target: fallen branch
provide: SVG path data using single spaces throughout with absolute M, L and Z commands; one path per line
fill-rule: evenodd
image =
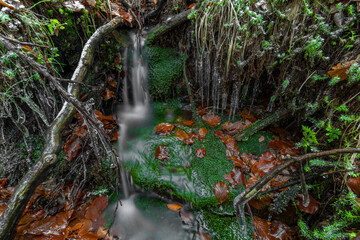
M 260 130 L 286 117 L 289 112 L 289 110 L 285 109 L 280 109 L 275 112 L 274 113 L 269 115 L 262 119 L 258 120 L 254 123 L 245 129 L 234 136 L 234 137 L 237 141 L 241 141 L 247 139 Z
M 11 239 L 15 228 L 21 217 L 26 205 L 33 194 L 36 188 L 48 175 L 57 162 L 57 156 L 61 147 L 61 135 L 63 130 L 69 121 L 73 118 L 76 108 L 81 110 L 81 106 L 75 106 L 80 103 L 77 99 L 79 96 L 80 88 L 79 84 L 70 83 L 66 92 L 54 77 L 47 72 L 46 68 L 24 55 L 18 52 L 20 58 L 35 68 L 40 73 L 51 81 L 66 101 L 57 116 L 54 120 L 47 132 L 45 140 L 46 143 L 39 159 L 19 182 L 14 193 L 8 203 L 0 219 L 0 240 L 6 240 Z M 84 46 L 78 65 L 72 76 L 71 81 L 78 82 L 82 82 L 86 76 L 93 57 L 94 50 L 104 36 L 112 31 L 122 23 L 122 19 L 118 17 L 101 27 L 97 29 Z M 16 51 L 17 48 L 9 41 L 0 35 L 0 41 L 6 49 Z
M 157 8 L 154 10 L 148 13 L 144 16 L 144 22 L 145 22 L 151 19 L 152 18 L 156 17 L 161 11 L 165 5 L 167 1 L 168 0 L 160 0 Z
M 296 157 L 289 157 L 284 159 L 284 162 L 269 172 L 259 180 L 244 191 L 235 198 L 233 204 L 238 221 L 240 226 L 242 230 L 246 232 L 246 227 L 244 207 L 246 203 L 247 203 L 259 193 L 268 182 L 269 182 L 283 170 L 295 163 L 298 162 L 300 163 L 305 160 L 312 159 L 325 156 L 342 154 L 347 153 L 360 153 L 360 148 L 345 148 L 343 149 L 336 149 L 315 153 L 311 153 Z
M 162 24 L 157 26 L 148 36 L 146 39 L 146 44 L 150 45 L 154 43 L 158 38 L 162 36 L 166 33 L 183 23 L 187 21 L 188 21 L 188 16 L 191 12 L 191 9 L 184 11 L 179 14 L 172 17 L 167 20 Z

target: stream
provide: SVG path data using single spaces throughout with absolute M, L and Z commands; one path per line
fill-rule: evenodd
M 171 239 L 175 240 L 179 239 L 192 239 L 182 225 L 182 221 L 177 212 L 168 209 L 165 202 L 161 201 L 158 197 L 150 193 L 142 193 L 136 190 L 130 175 L 126 169 L 122 169 L 121 176 L 121 180 L 122 192 L 124 197 L 119 204 L 117 211 L 115 204 L 111 207 L 112 211 L 116 211 L 115 221 L 111 229 L 113 237 L 120 239 L 142 240 L 147 239 Z M 137 33 L 131 32 L 129 38 L 131 39 L 131 43 L 122 53 L 126 60 L 123 64 L 123 68 L 127 75 L 123 80 L 123 102 L 116 107 L 116 115 L 120 128 L 119 132 L 120 136 L 118 140 L 118 153 L 123 163 L 137 160 L 137 155 L 130 150 L 127 142 L 137 137 L 130 133 L 131 131 L 152 125 L 152 107 L 150 103 L 150 98 L 146 86 L 148 66 L 143 56 L 144 46 L 144 39 Z M 134 140 L 130 149 L 143 150 L 143 142 Z

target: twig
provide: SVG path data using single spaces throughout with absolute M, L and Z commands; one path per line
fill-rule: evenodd
M 74 81 L 68 79 L 56 78 L 58 81 L 71 83 L 76 84 L 78 84 L 88 88 L 102 88 L 99 86 L 89 85 L 82 82 L 78 82 Z
M 15 39 L 13 39 L 3 35 L 0 35 L 4 38 L 10 41 L 18 44 L 23 45 L 35 46 L 45 48 L 52 48 L 49 46 L 47 46 L 34 43 L 30 42 L 22 42 Z

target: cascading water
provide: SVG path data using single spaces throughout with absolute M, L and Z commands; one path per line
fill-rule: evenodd
M 155 225 L 153 222 L 155 218 L 144 217 L 141 211 L 137 206 L 135 202 L 141 198 L 149 198 L 149 196 L 141 196 L 136 193 L 130 177 L 124 166 L 126 161 L 137 161 L 138 156 L 130 151 L 128 151 L 127 141 L 133 138 L 130 133 L 131 130 L 140 128 L 150 124 L 152 119 L 151 106 L 149 102 L 149 95 L 146 89 L 147 71 L 148 67 L 146 62 L 143 57 L 144 45 L 144 40 L 139 33 L 132 32 L 130 35 L 131 44 L 124 50 L 122 56 L 126 59 L 123 63 L 123 69 L 126 74 L 123 80 L 123 102 L 117 106 L 117 121 L 120 127 L 120 136 L 118 140 L 119 156 L 122 165 L 121 178 L 121 182 L 124 199 L 121 200 L 121 205 L 116 209 L 114 205 L 110 211 L 116 211 L 115 221 L 111 229 L 112 235 L 120 239 L 142 240 L 147 239 L 172 239 L 176 240 L 184 239 L 184 232 L 181 226 L 181 221 L 174 212 L 164 212 L 160 213 L 154 208 L 157 215 L 162 214 L 161 218 L 166 222 L 159 224 L 158 218 Z M 141 151 L 144 148 L 141 141 L 136 141 L 136 149 Z

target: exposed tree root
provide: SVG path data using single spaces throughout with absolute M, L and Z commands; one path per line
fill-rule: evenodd
M 79 95 L 80 88 L 79 84 L 70 83 L 66 92 L 62 87 L 56 79 L 56 78 L 47 72 L 46 68 L 19 52 L 13 44 L 5 38 L 0 35 L 0 41 L 7 50 L 11 50 L 17 52 L 19 57 L 37 70 L 41 74 L 52 82 L 61 95 L 66 101 L 55 119 L 48 130 L 46 136 L 45 145 L 41 156 L 37 162 L 26 174 L 20 181 L 13 195 L 7 204 L 6 208 L 0 219 L 0 240 L 12 239 L 12 235 L 17 224 L 21 217 L 26 205 L 33 194 L 37 186 L 46 179 L 50 172 L 57 162 L 57 155 L 61 148 L 61 134 L 66 125 L 73 117 L 76 109 L 80 111 L 87 119 L 90 123 L 92 118 L 83 109 L 80 103 L 77 99 Z M 85 79 L 92 61 L 95 49 L 103 37 L 120 25 L 123 21 L 119 17 L 114 19 L 105 25 L 97 29 L 84 46 L 78 65 L 72 76 L 71 81 L 80 83 Z M 95 126 L 97 126 L 95 121 Z
M 305 160 L 321 157 L 331 155 L 335 155 L 349 153 L 360 153 L 360 148 L 345 148 L 341 149 L 336 149 L 315 153 L 311 153 L 300 156 L 294 157 L 289 157 L 283 160 L 285 161 L 269 172 L 263 177 L 244 191 L 235 198 L 233 204 L 237 218 L 241 228 L 246 231 L 245 213 L 244 209 L 245 205 L 261 191 L 263 187 L 275 177 L 283 170 L 295 163 L 298 162 L 300 163 Z

